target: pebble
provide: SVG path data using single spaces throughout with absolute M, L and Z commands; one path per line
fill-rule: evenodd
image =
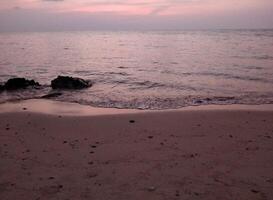
M 156 190 L 157 189 L 153 186 L 147 188 L 149 192 L 150 191 L 151 192 Z
M 255 193 L 259 193 L 259 191 L 258 190 L 252 189 L 251 192 Z

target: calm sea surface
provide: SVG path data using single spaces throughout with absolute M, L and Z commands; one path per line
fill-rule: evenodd
M 37 98 L 51 92 L 50 81 L 59 75 L 69 75 L 91 80 L 95 84 L 91 88 L 78 91 L 62 91 L 64 94 L 54 99 L 62 101 L 75 102 L 94 106 L 107 107 L 153 109 L 160 109 L 177 108 L 191 105 L 210 104 L 256 104 L 273 103 L 273 30 L 256 30 L 248 31 L 231 30 L 227 31 L 199 31 L 125 32 L 86 32 L 0 33 L 0 83 L 12 77 L 23 77 L 34 79 L 44 85 L 41 90 L 28 90 L 12 92 L 0 92 L 0 103 L 18 99 Z

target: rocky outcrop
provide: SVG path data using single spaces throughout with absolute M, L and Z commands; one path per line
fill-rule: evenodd
M 2 87 L 3 90 L 12 90 L 23 89 L 31 87 L 31 88 L 35 88 L 41 85 L 39 83 L 34 81 L 35 80 L 30 80 L 23 78 L 12 78 L 8 80 Z
M 58 76 L 57 78 L 51 81 L 51 87 L 54 89 L 81 89 L 90 87 L 93 85 L 90 82 L 80 78 L 64 76 Z

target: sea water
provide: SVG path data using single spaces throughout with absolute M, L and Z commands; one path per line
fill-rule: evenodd
M 50 81 L 60 75 L 80 77 L 92 81 L 93 86 L 87 89 L 79 90 L 61 90 L 62 95 L 52 99 L 61 101 L 72 102 L 100 107 L 132 108 L 145 109 L 163 109 L 178 108 L 191 105 L 216 104 L 262 104 L 273 103 L 273 30 L 202 30 L 200 31 L 145 31 L 139 32 L 135 31 L 121 32 L 117 31 L 63 32 L 42 32 L 0 33 L 0 84 L 13 77 L 23 77 L 36 80 L 43 85 L 41 89 L 29 89 L 0 93 L 0 103 L 21 99 L 39 98 L 44 95 L 53 92 L 50 87 Z

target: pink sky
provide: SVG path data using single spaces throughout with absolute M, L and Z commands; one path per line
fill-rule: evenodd
M 233 16 L 237 16 L 242 23 L 245 18 L 246 23 L 251 23 L 247 21 L 254 20 L 254 22 L 251 22 L 252 26 L 256 19 L 257 20 L 256 25 L 266 24 L 263 26 L 273 27 L 272 21 L 273 15 L 273 0 L 129 0 L 59 0 L 0 0 L 0 15 L 3 15 L 6 19 L 8 18 L 7 22 L 0 20 L 0 23 L 11 23 L 10 18 L 15 20 L 20 15 L 22 19 L 27 16 L 31 18 L 30 16 L 36 17 L 40 12 L 42 16 L 56 14 L 60 16 L 65 23 L 65 16 L 69 14 L 75 16 L 76 18 L 84 15 L 100 17 L 99 21 L 103 22 L 103 16 L 110 18 L 113 17 L 121 16 L 123 20 L 137 19 L 137 17 L 146 18 L 152 24 L 154 19 L 174 19 L 177 21 L 189 21 L 189 20 L 201 22 L 204 17 L 208 18 L 211 17 L 211 22 L 215 21 L 215 18 L 219 18 L 219 25 L 221 19 L 225 24 L 227 20 L 232 25 L 231 21 L 237 21 Z M 209 18 L 205 20 L 209 22 Z
M 150 14 L 159 15 L 179 15 L 204 14 L 210 12 L 222 12 L 236 10 L 244 11 L 250 9 L 261 9 L 271 7 L 273 6 L 273 0 L 107 0 L 38 0 L 0 0 L 0 10 L 8 10 L 13 8 L 30 9 L 34 10 L 37 9 L 41 9 L 53 12 L 75 12 L 75 11 L 92 13 L 109 12 L 121 15 L 152 15 Z

